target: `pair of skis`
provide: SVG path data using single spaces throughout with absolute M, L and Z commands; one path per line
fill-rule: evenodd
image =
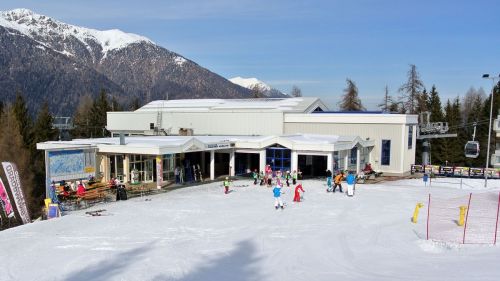
M 86 215 L 95 216 L 101 216 L 110 215 L 108 214 L 103 212 L 106 212 L 106 209 L 100 209 L 98 210 L 85 212 Z

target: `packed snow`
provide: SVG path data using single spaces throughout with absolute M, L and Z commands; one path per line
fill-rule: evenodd
M 109 51 L 123 48 L 133 43 L 142 42 L 154 43 L 146 37 L 124 32 L 116 29 L 101 31 L 93 29 L 75 26 L 60 22 L 49 17 L 35 13 L 27 9 L 13 9 L 15 10 L 0 12 L 0 25 L 9 28 L 14 29 L 27 36 L 32 38 L 37 36 L 44 37 L 52 37 L 55 35 L 61 36 L 62 38 L 73 37 L 82 42 L 90 50 L 89 40 L 93 41 L 101 46 L 104 58 Z M 65 50 L 59 50 L 61 53 Z
M 435 179 L 430 187 L 418 179 L 381 182 L 377 184 L 357 184 L 354 197 L 347 197 L 345 193 L 326 193 L 324 180 L 304 180 L 304 200 L 299 203 L 292 202 L 293 192 L 292 187 L 284 187 L 282 196 L 286 204 L 285 210 L 275 210 L 273 195 L 270 188 L 253 185 L 250 180 L 244 179 L 232 182 L 231 192 L 225 195 L 220 182 L 188 187 L 156 195 L 97 205 L 90 210 L 105 209 L 102 216 L 88 216 L 85 210 L 71 212 L 63 217 L 22 226 L 0 232 L 0 264 L 0 280 L 260 280 L 474 280 L 498 280 L 500 275 L 500 248 L 493 245 L 465 245 L 425 240 L 425 219 L 413 225 L 410 221 L 416 202 L 425 202 L 429 192 L 434 195 L 455 197 L 474 192 L 491 192 L 497 194 L 500 189 L 500 180 L 489 180 L 485 189 L 483 180 L 460 179 Z
M 228 80 L 235 84 L 236 84 L 245 88 L 252 89 L 255 87 L 257 87 L 263 91 L 270 91 L 271 87 L 265 83 L 261 81 L 256 78 L 243 78 L 238 76 L 230 79 Z

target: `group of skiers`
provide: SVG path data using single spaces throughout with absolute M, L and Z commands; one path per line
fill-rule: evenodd
M 269 165 L 266 165 L 265 170 L 259 173 L 255 169 L 252 174 L 253 184 L 256 185 L 273 187 L 272 192 L 275 200 L 274 205 L 275 209 L 284 209 L 285 205 L 281 198 L 282 189 L 285 184 L 290 188 L 290 181 L 295 186 L 293 202 L 300 202 L 303 198 L 301 193 L 305 192 L 301 183 L 297 183 L 301 173 L 296 171 L 283 173 L 279 170 L 274 173 Z M 334 178 L 331 170 L 326 170 L 327 192 L 331 192 L 334 193 L 338 187 L 340 192 L 343 193 L 342 182 L 344 179 L 347 183 L 347 196 L 353 196 L 356 179 L 356 175 L 350 171 L 345 175 L 343 171 L 338 171 Z M 225 194 L 229 193 L 229 187 L 231 182 L 227 176 L 223 183 Z

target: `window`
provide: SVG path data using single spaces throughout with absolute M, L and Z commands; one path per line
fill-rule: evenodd
M 382 144 L 381 151 L 382 152 L 381 159 L 381 165 L 390 165 L 390 156 L 391 144 L 391 140 L 382 140 Z
M 154 128 L 154 123 L 150 123 L 150 130 L 153 130 Z
M 409 126 L 408 129 L 408 149 L 412 149 L 413 137 L 413 126 Z

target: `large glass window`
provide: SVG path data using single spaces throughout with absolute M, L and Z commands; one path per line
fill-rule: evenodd
M 382 140 L 381 154 L 381 164 L 384 165 L 390 165 L 390 160 L 391 144 L 391 140 Z
M 408 149 L 412 149 L 413 139 L 413 126 L 409 126 L 408 129 Z
M 278 170 L 285 171 L 289 171 L 291 167 L 291 150 L 286 148 L 280 147 L 270 147 L 266 149 L 266 164 L 270 165 L 273 170 L 274 171 Z

